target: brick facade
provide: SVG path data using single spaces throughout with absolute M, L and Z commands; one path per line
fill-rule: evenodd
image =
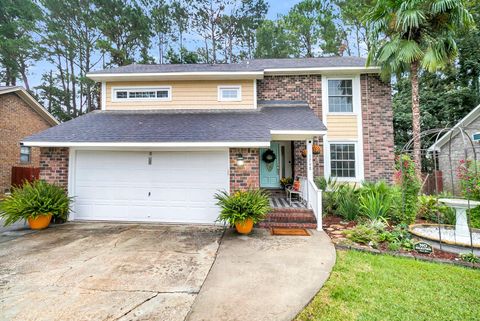
M 464 137 L 460 131 L 461 130 L 455 130 L 450 141 L 448 139 L 437 153 L 438 164 L 438 168 L 442 173 L 442 179 L 443 191 L 451 193 L 457 196 L 461 196 L 462 193 L 458 176 L 458 171 L 461 165 L 461 161 L 468 160 L 472 161 L 476 158 L 478 163 L 480 159 L 480 146 L 478 142 L 471 143 L 469 139 Z M 480 132 L 480 116 L 466 126 L 462 127 L 465 132 L 465 136 L 472 137 L 473 134 Z
M 370 181 L 382 180 L 392 181 L 393 177 L 394 155 L 393 109 L 392 109 L 390 84 L 383 82 L 378 75 L 361 75 L 361 98 L 363 125 L 364 165 L 365 180 Z
M 361 98 L 363 125 L 364 155 L 364 172 L 365 180 L 374 181 L 381 179 L 391 181 L 393 175 L 394 155 L 393 128 L 393 113 L 391 101 L 391 85 L 380 80 L 379 75 L 361 75 Z M 320 75 L 306 75 L 302 76 L 267 76 L 262 80 L 257 80 L 257 94 L 259 100 L 301 100 L 306 101 L 318 117 L 322 120 L 322 83 Z M 297 140 L 294 144 L 294 176 L 306 176 L 306 159 L 300 154 L 305 147 L 305 142 Z M 321 145 L 322 153 L 313 156 L 314 164 L 314 176 L 323 176 L 324 171 L 323 140 L 314 139 L 314 144 Z
M 10 189 L 11 181 L 11 170 L 13 166 L 38 167 L 40 159 L 40 150 L 37 148 L 31 148 L 31 161 L 28 165 L 20 163 L 20 146 L 19 142 L 25 137 L 46 129 L 52 126 L 49 123 L 28 105 L 24 100 L 14 93 L 0 94 L 0 188 L 0 195 L 4 193 Z
M 306 101 L 320 119 L 322 119 L 322 80 L 320 75 L 304 75 L 300 76 L 267 76 L 261 80 L 257 80 L 257 94 L 258 100 L 289 100 Z M 301 155 L 302 150 L 306 148 L 305 141 L 294 141 L 293 176 L 306 176 L 306 158 Z M 313 156 L 314 166 L 314 176 L 323 176 L 323 153 Z M 323 146 L 323 141 L 316 138 L 313 143 Z
M 254 189 L 259 187 L 259 148 L 230 148 L 230 192 L 234 192 L 240 190 L 246 190 L 250 188 Z M 244 161 L 244 166 L 237 166 L 237 154 L 242 154 Z
M 57 147 L 53 148 L 40 148 L 40 179 L 44 180 L 48 182 L 62 187 L 67 189 L 68 185 L 68 176 L 69 154 L 69 149 L 61 147 Z

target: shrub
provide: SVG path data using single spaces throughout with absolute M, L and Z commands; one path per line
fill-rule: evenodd
M 459 184 L 464 197 L 474 200 L 480 200 L 480 171 L 479 164 L 474 161 L 470 160 L 460 160 L 460 164 L 457 169 L 457 176 L 459 180 Z
M 383 221 L 388 218 L 391 219 L 397 216 L 399 198 L 400 194 L 398 188 L 389 185 L 384 181 L 380 181 L 375 183 L 365 182 L 359 192 L 359 206 L 361 215 L 372 221 L 378 220 Z
M 460 254 L 461 259 L 466 262 L 475 263 L 480 263 L 480 258 L 474 254 L 472 253 L 462 253 L 464 254 Z
M 334 201 L 336 204 L 336 213 L 345 219 L 349 221 L 353 221 L 357 219 L 359 215 L 359 207 L 358 203 L 359 201 L 358 194 L 358 190 L 353 186 L 348 184 L 344 184 L 339 186 L 337 190 L 334 194 Z
M 345 236 L 352 241 L 358 243 L 369 245 L 376 247 L 380 240 L 379 233 L 373 228 L 366 225 L 360 224 L 349 230 L 344 231 Z
M 322 198 L 323 211 L 325 214 L 334 212 L 337 206 L 336 203 L 336 194 L 338 190 L 339 186 L 335 178 L 331 178 L 326 179 L 326 178 L 322 176 L 320 177 L 316 177 L 315 180 L 317 187 L 323 191 Z
M 401 207 L 393 214 L 396 214 L 390 218 L 396 223 L 403 223 L 410 224 L 414 222 L 417 213 L 418 203 L 418 199 L 417 199 L 421 186 L 420 179 L 416 176 L 414 163 L 408 155 L 400 155 L 397 159 L 395 166 L 395 182 L 400 187 L 402 196 L 401 199 Z
M 480 229 L 480 206 L 469 210 L 467 210 L 467 211 L 469 219 L 470 227 Z
M 424 219 L 428 221 L 437 223 L 448 224 L 452 225 L 455 224 L 455 213 L 453 209 L 449 207 L 438 202 L 438 200 L 435 196 L 427 195 L 420 195 L 418 198 L 418 202 L 419 204 L 417 217 Z
M 238 191 L 230 195 L 225 191 L 215 194 L 214 198 L 218 200 L 217 205 L 221 206 L 221 212 L 218 218 L 218 221 L 226 222 L 231 225 L 233 225 L 238 222 L 251 218 L 255 224 L 256 223 L 264 219 L 267 213 L 271 210 L 269 204 L 269 196 L 265 191 L 259 190 L 249 190 L 245 191 Z
M 44 215 L 52 214 L 54 217 L 66 220 L 71 209 L 70 206 L 73 198 L 67 196 L 66 192 L 60 187 L 47 183 L 42 180 L 38 180 L 32 183 L 27 182 L 21 187 L 17 188 L 13 188 L 11 195 L 4 199 L 0 204 L 0 216 L 5 219 L 4 225 L 7 226 L 19 221 Z

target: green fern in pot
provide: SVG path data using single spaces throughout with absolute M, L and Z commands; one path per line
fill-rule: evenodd
M 65 191 L 60 187 L 48 183 L 42 180 L 38 180 L 31 183 L 27 181 L 21 188 L 13 188 L 12 194 L 3 200 L 0 204 L 0 215 L 4 220 L 4 226 L 10 225 L 18 221 L 26 220 L 32 229 L 41 229 L 47 227 L 52 217 L 58 218 L 65 221 L 71 208 L 72 197 L 68 197 Z
M 266 215 L 271 210 L 269 204 L 269 197 L 267 193 L 261 190 L 248 190 L 246 191 L 238 191 L 232 194 L 229 194 L 225 191 L 215 194 L 214 198 L 218 200 L 217 205 L 221 207 L 221 212 L 217 220 L 235 226 L 238 232 L 242 234 L 247 234 L 251 232 L 254 224 L 265 219 Z

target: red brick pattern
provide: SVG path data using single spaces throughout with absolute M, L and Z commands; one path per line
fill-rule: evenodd
M 372 181 L 383 179 L 391 182 L 393 177 L 394 155 L 393 113 L 391 99 L 391 90 L 390 85 L 382 81 L 378 75 L 361 75 L 361 90 L 362 94 L 361 101 L 362 107 L 363 129 L 364 161 L 364 166 L 365 180 Z
M 257 80 L 257 94 L 258 100 L 293 100 L 306 101 L 314 111 L 318 117 L 322 118 L 322 83 L 320 75 L 303 75 L 301 76 L 267 76 L 261 80 Z
M 230 192 L 234 192 L 240 190 L 255 189 L 259 188 L 259 148 L 230 148 Z M 237 154 L 242 154 L 244 161 L 244 166 L 237 166 Z
M 48 182 L 62 187 L 67 190 L 68 184 L 68 176 L 69 154 L 69 148 L 40 148 L 40 178 Z
M 257 80 L 257 94 L 259 100 L 289 100 L 306 101 L 320 119 L 322 119 L 322 81 L 320 75 L 303 75 L 299 76 L 267 76 L 261 80 Z M 302 150 L 306 148 L 305 141 L 294 141 L 294 162 L 293 175 L 306 177 L 306 158 L 301 155 Z M 314 166 L 314 176 L 323 176 L 323 153 L 313 156 Z M 313 142 L 322 146 L 322 140 L 317 138 Z
M 11 170 L 12 166 L 39 167 L 40 151 L 38 148 L 31 148 L 31 160 L 30 164 L 24 164 L 20 163 L 20 146 L 19 142 L 24 138 L 28 136 L 51 127 L 51 125 L 28 105 L 24 100 L 14 93 L 0 95 L 0 195 L 9 190 L 11 182 Z

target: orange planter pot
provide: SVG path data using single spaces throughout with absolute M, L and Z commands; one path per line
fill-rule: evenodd
M 51 220 L 52 216 L 51 214 L 47 215 L 43 215 L 39 216 L 36 218 L 30 218 L 28 219 L 28 223 L 31 229 L 36 230 L 40 230 L 48 227 L 49 224 Z
M 254 224 L 252 219 L 247 219 L 243 221 L 235 223 L 235 226 L 238 233 L 243 234 L 248 234 L 252 231 L 253 227 L 253 223 Z

